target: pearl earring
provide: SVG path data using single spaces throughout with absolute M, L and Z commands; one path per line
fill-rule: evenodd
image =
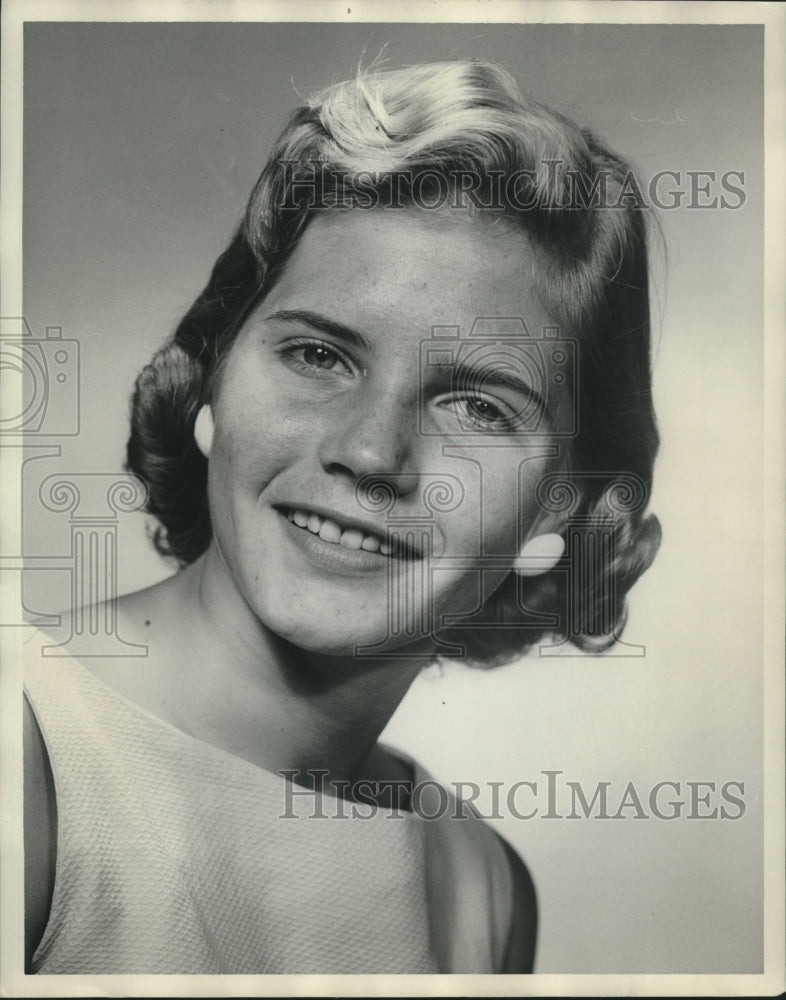
M 194 426 L 194 436 L 196 443 L 203 455 L 208 458 L 211 450 L 214 430 L 214 424 L 212 410 L 208 403 L 202 406 L 197 415 Z
M 522 576 L 534 576 L 542 574 L 552 569 L 563 555 L 565 548 L 565 542 L 563 536 L 553 533 L 534 536 L 523 546 L 519 555 L 514 561 L 513 568 L 515 572 Z

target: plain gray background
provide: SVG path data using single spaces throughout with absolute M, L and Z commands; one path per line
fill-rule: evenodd
M 548 768 L 590 788 L 610 780 L 618 796 L 629 780 L 644 794 L 658 781 L 744 781 L 747 811 L 740 820 L 500 820 L 494 825 L 522 853 L 536 881 L 542 918 L 536 972 L 756 972 L 762 969 L 762 356 L 762 30 L 756 27 L 611 25 L 29 24 L 25 26 L 24 211 L 25 313 L 36 336 L 55 323 L 82 345 L 81 434 L 62 441 L 62 459 L 37 462 L 25 489 L 25 546 L 30 554 L 63 553 L 68 547 L 68 523 L 35 503 L 40 479 L 54 471 L 115 471 L 122 465 L 127 429 L 127 400 L 136 374 L 192 301 L 228 240 L 273 139 L 301 95 L 352 74 L 363 54 L 368 62 L 386 42 L 391 65 L 470 56 L 495 59 L 511 71 L 525 90 L 592 127 L 635 162 L 645 180 L 658 170 L 745 170 L 746 205 L 738 211 L 684 209 L 658 213 L 668 249 L 668 280 L 658 264 L 656 402 L 663 437 L 652 506 L 663 522 L 664 543 L 654 566 L 633 592 L 627 638 L 648 648 L 644 659 L 545 659 L 535 656 L 496 671 L 430 670 L 417 681 L 386 734 L 444 781 L 539 780 Z M 144 518 L 133 514 L 121 522 L 120 589 L 135 590 L 169 573 L 144 539 Z M 68 603 L 67 574 L 54 572 L 26 580 L 26 602 L 31 611 L 54 611 Z

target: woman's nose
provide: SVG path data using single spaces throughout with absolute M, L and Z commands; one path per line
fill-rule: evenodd
M 340 415 L 336 414 L 325 429 L 320 448 L 319 457 L 323 467 L 329 474 L 346 476 L 356 483 L 363 476 L 374 475 L 384 479 L 405 472 L 415 471 L 412 466 L 417 434 L 416 402 L 408 403 L 392 395 L 385 397 L 368 386 L 362 394 L 354 395 Z

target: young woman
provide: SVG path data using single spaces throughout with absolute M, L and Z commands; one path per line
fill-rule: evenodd
M 119 633 L 149 649 L 146 659 L 74 661 L 30 655 L 26 670 L 26 879 L 28 968 L 39 973 L 523 972 L 533 968 L 536 898 L 524 864 L 472 811 L 444 798 L 415 762 L 378 745 L 377 738 L 423 664 L 436 656 L 464 656 L 483 666 L 512 659 L 546 636 L 597 651 L 616 641 L 624 620 L 625 595 L 658 549 L 658 522 L 644 512 L 658 440 L 651 403 L 646 235 L 625 162 L 562 117 L 522 97 L 510 75 L 489 63 L 455 62 L 368 73 L 320 93 L 290 119 L 252 193 L 243 222 L 175 334 L 137 379 L 127 465 L 147 483 L 159 551 L 178 560 L 180 573 L 117 602 Z

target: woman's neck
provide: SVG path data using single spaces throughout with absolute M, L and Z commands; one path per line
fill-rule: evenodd
M 177 705 L 178 724 L 200 738 L 270 771 L 299 770 L 306 785 L 308 771 L 328 771 L 325 781 L 357 779 L 362 764 L 424 662 L 423 652 L 409 660 L 360 660 L 353 656 L 329 656 L 300 649 L 271 632 L 260 622 L 228 576 L 220 557 L 212 547 L 201 559 L 167 582 L 166 604 L 172 602 L 166 616 L 175 628 L 156 631 L 154 659 L 167 665 L 168 704 Z

